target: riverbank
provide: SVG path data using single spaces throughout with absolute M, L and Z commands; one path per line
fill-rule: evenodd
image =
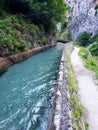
M 63 51 L 60 64 L 59 71 L 58 75 L 57 84 L 54 96 L 54 100 L 53 104 L 52 111 L 51 119 L 49 125 L 49 129 L 47 130 L 61 130 L 59 129 L 63 130 L 67 129 L 68 130 L 72 130 L 72 118 L 70 102 L 69 90 L 67 80 L 67 64 L 65 58 L 66 60 L 66 46 L 68 50 L 69 48 L 70 53 L 72 51 L 73 47 L 70 43 L 68 43 L 65 45 L 65 49 Z
M 59 70 L 58 76 L 57 83 L 54 95 L 54 100 L 53 104 L 52 111 L 51 119 L 49 125 L 49 129 L 47 130 L 77 130 L 84 130 L 88 127 L 85 125 L 87 125 L 84 119 L 84 110 L 82 105 L 81 104 L 79 95 L 78 84 L 77 80 L 75 76 L 74 71 L 72 66 L 70 57 L 73 49 L 74 48 L 71 42 L 70 42 L 66 44 L 65 45 L 65 49 L 63 51 L 61 60 Z M 74 61 L 74 56 L 73 59 Z
M 13 55 L 6 58 L 0 58 L 0 74 L 7 70 L 8 67 L 12 65 L 20 62 L 34 55 L 46 50 L 55 46 L 55 44 L 49 44 L 51 45 L 47 45 L 42 47 L 38 47 L 24 52 Z

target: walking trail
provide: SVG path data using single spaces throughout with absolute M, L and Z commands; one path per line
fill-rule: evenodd
M 71 60 L 76 76 L 78 81 L 79 89 L 79 93 L 81 101 L 81 102 L 85 108 L 86 112 L 86 119 L 89 124 L 89 130 L 98 130 L 98 87 L 95 83 L 94 81 L 94 77 L 93 72 L 92 72 L 84 67 L 83 63 L 80 57 L 78 56 L 79 48 L 76 48 L 75 46 L 74 50 L 71 55 Z

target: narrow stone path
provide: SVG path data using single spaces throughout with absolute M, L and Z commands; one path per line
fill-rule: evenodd
M 89 124 L 89 130 L 98 130 L 98 87 L 95 83 L 93 77 L 93 73 L 89 70 L 85 68 L 81 59 L 78 55 L 79 49 L 80 48 L 76 48 L 75 46 L 75 48 L 71 55 L 71 61 L 76 75 L 78 82 L 79 87 L 79 91 L 81 102 L 85 108 L 86 112 L 86 119 Z

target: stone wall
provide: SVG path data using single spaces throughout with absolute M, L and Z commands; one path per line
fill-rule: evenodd
M 47 130 L 72 130 L 72 119 L 71 114 L 70 99 L 68 87 L 67 80 L 67 69 L 65 59 L 66 55 L 65 57 L 65 51 L 64 49 L 62 56 L 60 64 L 58 77 L 57 84 L 55 92 L 53 106 L 52 110 L 52 114 L 51 119 L 49 125 L 49 129 Z
M 51 45 L 47 45 L 42 47 L 38 47 L 24 52 L 13 55 L 6 58 L 0 58 L 0 73 L 2 73 L 6 70 L 7 70 L 8 67 L 16 63 L 18 63 L 30 57 L 31 57 L 31 56 L 46 50 L 50 48 L 56 46 L 52 44 Z

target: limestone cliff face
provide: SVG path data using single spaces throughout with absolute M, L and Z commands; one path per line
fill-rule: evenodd
M 71 7 L 72 11 L 72 16 L 71 25 L 70 30 L 71 28 L 72 39 L 75 40 L 79 34 L 83 33 L 84 31 L 89 32 L 93 35 L 94 35 L 98 34 L 98 0 L 66 0 L 69 6 Z

